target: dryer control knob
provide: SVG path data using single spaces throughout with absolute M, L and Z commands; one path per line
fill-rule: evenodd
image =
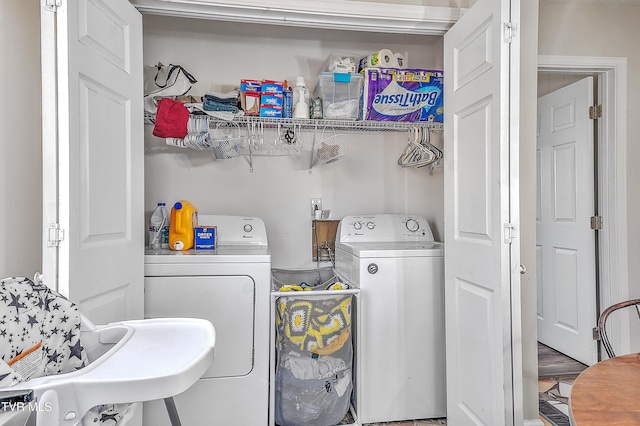
M 243 228 L 244 232 L 248 233 L 252 231 L 252 225 L 248 224 L 245 224 Z
M 378 272 L 378 268 L 377 264 L 373 263 L 372 263 L 367 266 L 367 271 L 371 274 L 375 274 Z
M 406 227 L 409 231 L 414 232 L 418 231 L 420 226 L 418 222 L 416 220 L 412 219 L 408 219 L 406 223 Z

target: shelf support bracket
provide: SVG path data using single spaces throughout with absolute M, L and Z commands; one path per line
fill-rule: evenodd
M 317 121 L 316 122 L 314 128 L 313 134 L 312 143 L 310 154 L 309 171 L 307 172 L 311 175 L 313 166 L 314 160 L 314 153 L 316 142 L 318 126 Z

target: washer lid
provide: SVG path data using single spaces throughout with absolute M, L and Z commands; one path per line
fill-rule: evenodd
M 356 243 L 344 243 L 336 242 L 336 250 L 341 250 L 361 258 L 370 258 L 393 257 L 397 258 L 408 257 L 442 257 L 444 254 L 444 244 L 440 242 L 428 241 L 402 241 L 400 242 L 378 242 Z

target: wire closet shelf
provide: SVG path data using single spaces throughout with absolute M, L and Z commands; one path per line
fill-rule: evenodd
M 306 130 L 330 128 L 347 131 L 399 131 L 406 130 L 417 127 L 424 127 L 436 130 L 443 130 L 443 123 L 425 121 L 421 122 L 405 122 L 383 121 L 359 120 L 307 119 L 281 118 L 272 118 L 252 116 L 243 116 L 241 117 L 235 117 L 232 122 L 241 126 L 256 123 L 261 123 L 265 127 L 288 126 L 298 126 Z

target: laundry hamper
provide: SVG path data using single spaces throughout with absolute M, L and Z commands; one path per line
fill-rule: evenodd
M 343 279 L 331 267 L 308 270 L 294 270 L 272 269 L 272 303 L 273 337 L 271 394 L 273 403 L 272 424 L 283 426 L 332 426 L 340 424 L 349 412 L 355 423 L 348 424 L 359 424 L 351 403 L 353 388 L 353 366 L 354 352 L 352 318 L 353 297 L 359 295 L 359 290 Z

